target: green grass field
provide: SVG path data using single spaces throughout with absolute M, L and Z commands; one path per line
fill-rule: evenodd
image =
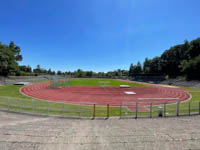
M 4 86 L 0 86 L 0 108 L 5 109 L 7 109 L 15 111 L 23 111 L 32 113 L 47 114 L 67 116 L 88 117 L 92 117 L 93 115 L 93 106 L 87 106 L 75 105 L 60 103 L 51 102 L 34 99 L 25 96 L 20 93 L 19 91 L 22 86 L 14 85 L 8 85 Z M 111 86 L 118 86 L 122 84 L 124 84 L 136 87 L 145 86 L 139 84 L 129 83 L 121 81 L 106 79 L 72 79 L 74 80 L 70 81 L 72 86 L 99 86 L 99 82 L 108 82 L 110 87 Z M 190 100 L 191 104 L 191 112 L 198 111 L 199 107 L 200 94 L 200 90 L 198 89 L 189 89 L 187 88 L 192 96 L 192 99 Z M 122 110 L 120 111 L 120 107 L 110 107 L 110 108 L 109 112 L 110 116 L 120 116 L 120 113 L 124 116 L 135 115 L 135 112 L 130 112 L 126 107 L 122 107 Z M 107 107 L 100 106 L 96 106 L 96 114 L 94 114 L 98 117 L 106 117 L 107 113 Z M 188 102 L 185 102 L 180 104 L 180 114 L 187 114 L 188 112 Z M 167 105 L 167 113 L 174 115 L 176 114 L 176 105 Z M 157 115 L 157 106 L 153 106 L 153 110 L 152 115 L 155 116 Z M 139 112 L 139 116 L 147 116 L 151 113 L 147 112 Z
M 113 86 L 128 85 L 132 87 L 143 87 L 147 86 L 147 85 L 132 83 L 130 83 L 118 80 L 106 79 L 97 79 L 81 78 L 75 78 L 77 79 L 72 79 L 69 81 L 65 81 L 67 80 L 62 81 L 62 80 L 57 83 L 53 83 L 58 85 L 54 85 L 56 86 L 70 86 L 68 85 L 73 86 L 104 86 L 102 85 L 109 86 Z

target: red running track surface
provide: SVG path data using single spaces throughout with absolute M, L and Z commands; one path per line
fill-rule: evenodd
M 165 87 L 156 85 L 152 85 L 151 87 L 133 87 L 129 88 L 111 87 L 103 87 L 77 86 L 73 86 L 68 88 L 54 89 L 50 89 L 49 86 L 50 82 L 42 82 L 44 83 L 39 83 L 26 86 L 21 89 L 21 91 L 24 95 L 39 99 L 57 102 L 61 102 L 73 104 L 90 105 L 95 104 L 104 106 L 108 104 L 111 106 L 120 106 L 120 103 L 130 102 L 134 102 L 139 101 L 139 111 L 143 111 L 148 110 L 147 107 L 151 102 L 155 103 L 162 103 L 167 102 L 167 104 L 172 104 L 178 101 L 174 98 L 179 98 L 179 101 L 185 101 L 190 98 L 190 94 L 183 90 L 182 89 Z M 124 93 L 127 91 L 131 91 L 137 93 L 134 95 L 128 95 Z M 129 109 L 135 110 L 135 106 L 130 106 Z M 157 104 L 152 104 L 155 105 Z

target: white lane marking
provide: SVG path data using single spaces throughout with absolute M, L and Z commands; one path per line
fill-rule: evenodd
M 137 93 L 130 91 L 125 91 L 124 93 L 129 95 L 133 95 Z
M 179 98 L 138 98 L 138 100 L 142 100 L 151 99 L 156 99 L 154 100 L 161 99 L 172 99 L 179 100 Z

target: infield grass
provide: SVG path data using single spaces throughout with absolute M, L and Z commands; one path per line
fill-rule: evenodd
M 135 83 L 131 83 L 119 80 L 105 79 L 90 79 L 82 78 L 84 79 L 78 78 L 77 79 L 73 79 L 70 81 L 70 85 L 73 86 L 100 86 L 105 84 L 105 85 L 109 86 L 113 86 L 128 85 L 132 87 L 144 87 L 148 85 L 139 84 Z
M 100 79 L 84 78 L 77 78 L 73 79 L 69 80 L 71 81 L 63 80 L 62 80 L 56 83 L 51 84 L 54 86 L 60 87 L 58 86 L 113 86 L 128 85 L 132 87 L 144 87 L 148 86 L 148 85 L 133 83 L 123 81 L 119 80 L 107 79 Z

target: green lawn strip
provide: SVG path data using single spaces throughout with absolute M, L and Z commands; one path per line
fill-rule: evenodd
M 132 87 L 145 87 L 148 85 L 139 84 L 135 83 L 131 83 L 123 81 L 110 79 L 90 79 L 82 78 L 84 79 L 80 78 L 75 78 L 77 79 L 73 79 L 70 81 L 70 85 L 73 86 L 101 86 L 99 85 L 104 84 L 109 86 L 113 86 L 128 85 Z

